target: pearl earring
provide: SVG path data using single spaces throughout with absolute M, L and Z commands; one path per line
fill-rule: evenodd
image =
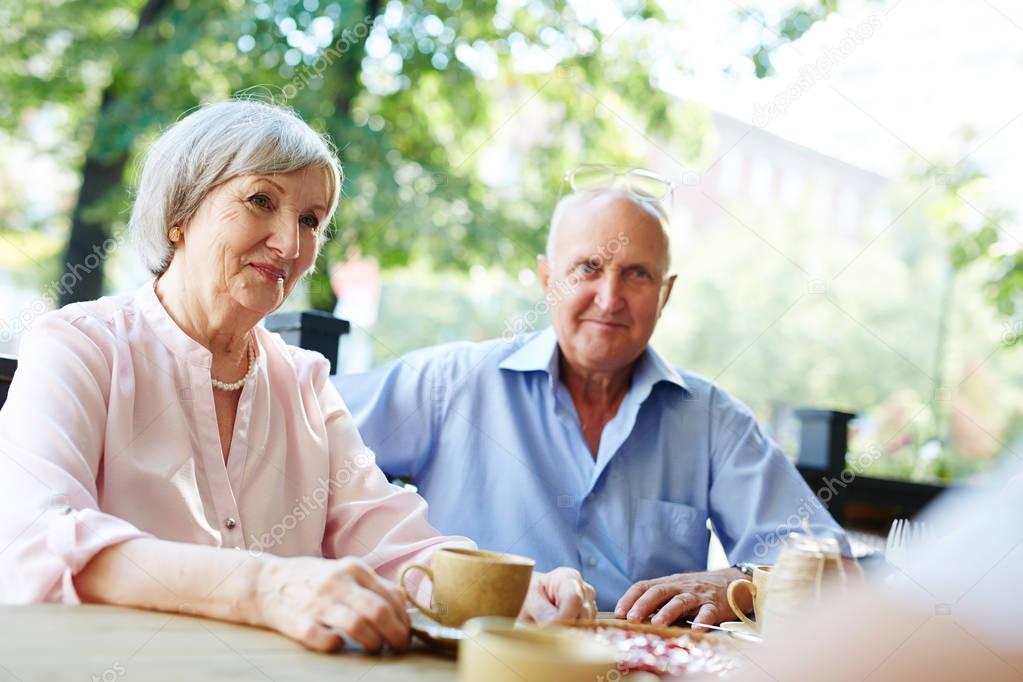
M 173 243 L 177 243 L 181 239 L 182 233 L 180 229 L 176 225 L 169 230 L 168 235 L 168 239 Z

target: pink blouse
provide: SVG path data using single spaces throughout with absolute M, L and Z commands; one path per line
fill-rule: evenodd
M 135 293 L 69 306 L 41 317 L 21 342 L 18 369 L 0 420 L 0 603 L 78 600 L 71 578 L 102 549 L 129 539 L 148 537 L 287 556 L 362 557 L 381 575 L 393 580 L 404 562 L 425 560 L 440 545 L 475 546 L 466 538 L 441 536 L 427 521 L 427 504 L 416 494 L 389 484 L 362 441 L 344 403 L 328 379 L 329 364 L 321 355 L 286 345 L 279 336 L 257 326 L 258 367 L 241 392 L 228 460 L 223 457 L 210 380 L 211 353 L 179 328 L 160 303 L 150 282 Z

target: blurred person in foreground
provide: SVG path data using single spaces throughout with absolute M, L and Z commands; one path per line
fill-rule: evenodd
M 565 178 L 572 190 L 553 211 L 545 256 L 538 257 L 538 271 L 551 321 L 550 328 L 480 343 L 459 343 L 414 352 L 379 370 L 335 379 L 363 435 L 386 473 L 411 479 L 430 504 L 430 521 L 444 532 L 469 535 L 487 549 L 525 553 L 537 559 L 539 567 L 573 566 L 596 588 L 598 606 L 628 620 L 668 624 L 685 618 L 712 625 L 734 617 L 724 594 L 728 584 L 744 574 L 738 567 L 707 571 L 710 519 L 732 563 L 773 563 L 782 539 L 806 517 L 816 534 L 836 537 L 849 552 L 843 533 L 775 443 L 764 434 L 749 409 L 711 381 L 669 364 L 650 345 L 650 337 L 673 291 L 669 218 L 662 202 L 670 196 L 671 182 L 649 171 L 584 166 Z
M 0 420 L 0 602 L 87 601 L 193 614 L 274 629 L 316 650 L 338 649 L 345 634 L 369 650 L 406 647 L 411 636 L 406 604 L 392 580 L 406 561 L 426 561 L 438 546 L 475 546 L 464 537 L 443 537 L 428 523 L 423 498 L 387 483 L 330 380 L 323 356 L 288 345 L 259 325 L 311 270 L 338 202 L 342 173 L 329 143 L 288 110 L 257 102 L 231 101 L 200 108 L 169 129 L 150 149 L 143 168 L 129 227 L 154 278 L 132 294 L 72 305 L 41 317 L 22 342 L 18 369 Z M 522 616 L 568 621 L 592 613 L 592 589 L 571 569 L 535 575 Z M 428 584 L 412 584 L 422 597 Z
M 818 608 L 808 609 L 792 629 L 776 633 L 762 645 L 733 640 L 743 656 L 743 672 L 735 676 L 736 682 L 815 682 L 820 681 L 939 682 L 1023 680 L 1023 594 L 1019 583 L 1023 561 L 1023 467 L 1017 458 L 1009 456 L 978 485 L 947 492 L 918 519 L 927 525 L 927 538 L 905 548 L 906 559 L 898 559 L 886 581 L 872 581 L 850 591 L 833 590 Z

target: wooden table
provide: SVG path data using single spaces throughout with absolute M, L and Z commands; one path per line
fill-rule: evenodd
M 239 682 L 246 680 L 302 681 L 327 680 L 418 682 L 457 680 L 456 662 L 416 648 L 403 655 L 374 656 L 353 652 L 326 655 L 311 652 L 283 636 L 267 631 L 193 617 L 102 606 L 33 605 L 0 607 L 0 682 L 27 682 L 39 680 L 68 680 L 110 682 L 156 681 Z

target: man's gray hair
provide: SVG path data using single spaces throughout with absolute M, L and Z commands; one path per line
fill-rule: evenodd
M 342 179 L 342 172 L 333 147 L 327 138 L 317 133 L 289 109 L 258 101 L 236 99 L 201 107 L 176 123 L 161 135 L 146 153 L 129 222 L 129 231 L 147 268 L 154 274 L 160 274 L 168 267 L 173 251 L 168 236 L 170 227 L 187 223 L 207 195 L 217 186 L 238 176 L 254 174 L 283 174 L 309 168 L 323 168 L 326 172 L 330 197 L 320 232 L 322 243 L 338 203 Z
M 666 249 L 665 273 L 670 270 L 671 263 L 670 216 L 667 208 L 663 202 L 652 196 L 648 196 L 637 190 L 628 191 L 613 187 L 598 188 L 581 190 L 568 194 L 560 199 L 553 210 L 545 250 L 546 257 L 549 262 L 554 263 L 553 252 L 554 238 L 557 227 L 563 217 L 565 211 L 575 205 L 582 204 L 603 196 L 613 195 L 627 200 L 658 220 L 664 234 Z

